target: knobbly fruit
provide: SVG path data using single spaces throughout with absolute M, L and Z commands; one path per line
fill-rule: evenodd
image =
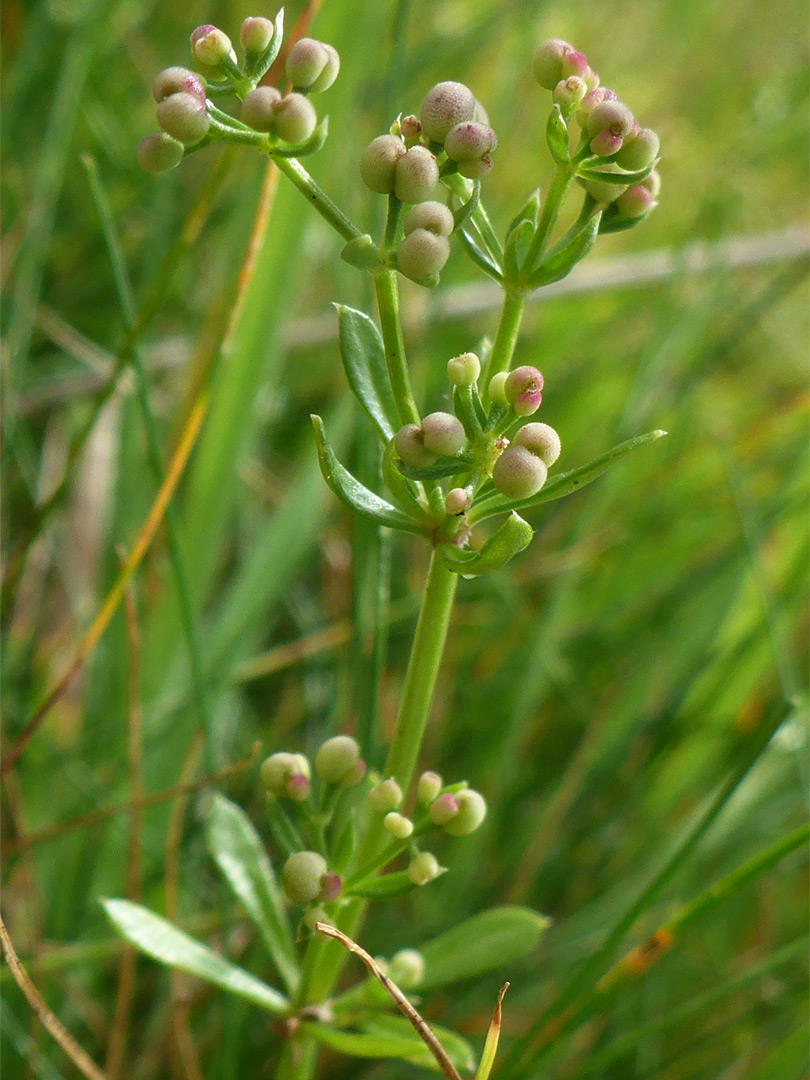
M 554 428 L 544 423 L 534 422 L 524 426 L 516 432 L 512 442 L 512 446 L 522 446 L 541 459 L 548 468 L 558 459 L 561 449 L 560 437 Z
M 447 262 L 450 252 L 450 246 L 447 238 L 422 228 L 416 228 L 405 237 L 397 250 L 397 268 L 404 276 L 416 281 L 422 281 L 438 274 Z
M 449 208 L 443 204 L 435 201 L 425 201 L 411 207 L 405 215 L 403 221 L 403 230 L 405 237 L 417 229 L 423 229 L 444 237 L 449 237 L 453 231 L 454 227 L 453 215 Z
M 189 93 L 205 104 L 206 92 L 205 80 L 199 75 L 185 68 L 178 66 L 173 66 L 160 72 L 153 82 L 152 92 L 155 102 L 159 103 L 173 94 L 182 92 Z
M 451 81 L 444 81 L 433 86 L 424 97 L 420 111 L 420 120 L 424 135 L 435 142 L 443 142 L 447 134 L 455 125 L 466 121 L 473 120 L 476 108 L 476 101 L 470 89 L 462 83 Z
M 163 99 L 157 106 L 156 114 L 159 126 L 169 135 L 186 145 L 192 145 L 200 141 L 206 134 L 210 126 L 210 121 L 203 102 L 196 96 L 187 92 L 177 92 Z
M 361 158 L 360 167 L 361 177 L 368 188 L 379 194 L 391 194 L 394 190 L 396 163 L 406 154 L 406 147 L 399 137 L 392 135 L 382 135 L 374 139 L 366 148 Z
M 280 139 L 291 144 L 297 144 L 306 141 L 313 133 L 317 125 L 317 114 L 313 105 L 303 94 L 292 92 L 283 97 L 274 107 L 274 130 Z
M 457 797 L 458 805 L 458 812 L 444 827 L 449 834 L 455 836 L 463 836 L 468 835 L 477 830 L 482 823 L 486 815 L 487 809 L 486 803 L 482 795 L 476 791 L 468 789 L 460 792 Z
M 242 103 L 241 116 L 242 121 L 256 131 L 268 133 L 273 130 L 276 107 L 281 99 L 281 94 L 275 87 L 261 86 L 247 93 Z
M 454 415 L 444 412 L 433 412 L 422 419 L 423 441 L 427 450 L 440 456 L 453 456 L 461 450 L 466 440 L 464 429 L 460 421 Z
M 394 193 L 401 202 L 408 204 L 420 203 L 429 199 L 433 195 L 439 180 L 439 169 L 435 156 L 425 147 L 417 145 L 410 148 L 395 162 Z
M 533 454 L 526 447 L 513 445 L 506 448 L 493 466 L 492 480 L 497 490 L 509 499 L 518 500 L 530 498 L 541 490 L 547 478 L 547 467 L 541 459 Z
M 163 131 L 146 136 L 137 146 L 137 158 L 141 167 L 147 171 L 157 173 L 167 171 L 177 166 L 182 161 L 184 154 L 183 144 Z

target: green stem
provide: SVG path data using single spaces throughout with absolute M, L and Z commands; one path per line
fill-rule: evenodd
M 487 362 L 481 385 L 485 396 L 490 381 L 495 374 L 510 369 L 516 346 L 524 311 L 526 298 L 525 292 L 505 290 L 503 304 L 499 323 L 494 343 Z
M 273 157 L 273 159 L 278 169 L 290 179 L 307 200 L 335 230 L 348 242 L 363 234 L 325 193 L 296 158 Z
M 399 295 L 396 270 L 386 269 L 375 274 L 373 278 L 385 348 L 386 362 L 393 392 L 401 419 L 405 423 L 419 423 L 420 417 L 411 388 L 405 353 L 404 341 L 399 310 Z
M 574 177 L 572 170 L 567 165 L 558 168 L 545 199 L 536 231 L 533 239 L 523 263 L 524 274 L 529 277 L 546 248 L 547 242 L 559 216 L 563 202 Z
M 420 614 L 405 679 L 395 731 L 384 770 L 384 776 L 395 778 L 405 792 L 409 786 L 417 760 L 427 718 L 435 689 L 441 658 L 443 653 L 458 576 L 447 568 L 438 551 L 433 551 Z

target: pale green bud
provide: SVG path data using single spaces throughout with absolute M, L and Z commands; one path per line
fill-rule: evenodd
M 438 795 L 443 785 L 442 778 L 440 775 L 432 771 L 426 771 L 419 778 L 417 784 L 416 793 L 417 803 L 424 804 L 432 802 Z
M 478 829 L 486 816 L 487 808 L 486 803 L 482 795 L 475 790 L 462 790 L 457 796 L 458 812 L 445 826 L 445 830 L 450 834 L 456 836 L 468 835 Z
M 275 28 L 272 21 L 263 17 L 249 17 L 243 20 L 240 32 L 241 44 L 247 53 L 256 56 L 263 54 L 269 47 L 275 34 Z
M 284 892 L 292 902 L 302 904 L 317 899 L 321 891 L 321 880 L 327 871 L 327 865 L 321 854 L 311 851 L 303 851 L 292 854 L 283 866 L 281 878 Z
M 448 361 L 447 368 L 448 377 L 451 383 L 458 386 L 467 386 L 477 382 L 481 371 L 480 361 L 476 354 L 470 352 L 466 352 Z
M 396 809 L 401 805 L 403 798 L 403 793 L 399 785 L 392 777 L 383 781 L 370 790 L 368 797 L 369 802 L 374 809 L 382 813 L 387 813 Z
M 394 954 L 390 961 L 387 973 L 397 986 L 406 990 L 415 988 L 423 981 L 425 974 L 425 962 L 421 953 L 413 949 L 403 949 Z
M 184 156 L 183 144 L 164 132 L 151 134 L 140 141 L 137 148 L 137 158 L 141 167 L 147 171 L 157 173 L 167 171 L 177 166 Z
M 417 886 L 422 886 L 435 879 L 440 874 L 440 868 L 436 858 L 431 852 L 420 852 L 411 859 L 407 871 L 410 880 Z
M 414 826 L 412 821 L 403 815 L 395 811 L 391 811 L 385 815 L 383 823 L 386 830 L 395 838 L 399 840 L 404 840 L 411 836 L 414 830 Z
M 365 184 L 373 191 L 380 194 L 391 194 L 394 190 L 396 163 L 406 154 L 406 147 L 399 137 L 392 135 L 382 135 L 374 139 L 366 148 L 361 158 L 360 167 L 361 176 Z
M 425 201 L 413 206 L 406 214 L 403 220 L 404 235 L 407 236 L 416 229 L 420 228 L 444 237 L 449 237 L 454 230 L 454 220 L 453 215 L 449 208 L 443 204 L 435 201 Z
M 358 744 L 352 737 L 345 735 L 338 735 L 329 739 L 320 746 L 315 755 L 314 762 L 315 772 L 324 782 L 338 784 L 354 769 L 360 758 L 360 752 Z
M 493 466 L 492 479 L 497 490 L 509 499 L 521 500 L 529 498 L 541 490 L 547 478 L 547 468 L 543 461 L 524 447 L 519 445 L 507 447 Z
M 159 126 L 169 135 L 186 145 L 192 145 L 200 141 L 208 132 L 210 125 L 210 119 L 206 111 L 205 104 L 195 95 L 185 92 L 180 92 L 163 99 L 157 106 L 156 115 Z
M 196 27 L 190 37 L 191 50 L 194 57 L 201 65 L 214 68 L 218 67 L 225 58 L 236 59 L 232 44 L 228 36 L 220 29 L 210 24 L 206 24 Z
M 422 424 L 424 446 L 427 450 L 440 456 L 452 456 L 459 452 L 465 444 L 466 436 L 461 422 L 452 414 L 444 412 L 435 412 L 423 417 Z
M 505 390 L 505 384 L 508 377 L 508 372 L 498 372 L 491 378 L 488 388 L 488 396 L 493 403 L 504 406 L 508 406 Z
M 447 494 L 445 498 L 444 508 L 446 513 L 451 516 L 459 516 L 465 513 L 471 505 L 471 501 L 469 493 L 465 488 L 453 488 Z

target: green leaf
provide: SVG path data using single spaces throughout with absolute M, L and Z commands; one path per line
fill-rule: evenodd
M 470 217 L 477 207 L 480 199 L 481 183 L 478 179 L 474 184 L 470 198 L 453 211 L 454 225 L 454 229 L 458 228 Z
M 507 563 L 516 555 L 527 547 L 533 536 L 533 528 L 517 514 L 513 512 L 477 552 L 457 548 L 450 544 L 443 544 L 440 549 L 445 563 L 449 569 L 466 577 L 477 576 L 495 571 Z
M 311 415 L 314 430 L 321 472 L 327 484 L 340 501 L 353 511 L 378 523 L 392 528 L 424 535 L 424 528 L 418 523 L 361 484 L 347 469 L 338 462 L 327 440 L 322 420 L 319 416 Z
M 462 225 L 454 233 L 460 240 L 471 259 L 481 270 L 500 283 L 503 283 L 503 275 L 501 270 L 496 264 L 479 246 Z
M 529 279 L 529 288 L 535 288 L 561 280 L 585 257 L 593 246 L 599 231 L 601 212 L 596 212 L 571 239 L 554 249 L 540 264 Z
M 310 1035 L 323 1045 L 347 1056 L 365 1058 L 397 1059 L 438 1072 L 439 1067 L 433 1055 L 406 1019 L 392 1016 L 374 1018 L 364 1022 L 362 1031 L 340 1030 L 325 1024 L 309 1023 L 302 1024 L 302 1031 Z M 470 1048 L 460 1036 L 441 1028 L 430 1026 L 432 1030 L 457 1068 L 467 1071 L 473 1067 L 474 1060 Z
M 468 472 L 477 465 L 477 461 L 472 455 L 461 453 L 451 458 L 443 458 L 432 465 L 418 468 L 407 465 L 403 462 L 398 462 L 398 467 L 403 474 L 411 479 L 420 480 L 427 480 L 438 479 L 464 472 Z
M 336 304 L 340 353 L 347 379 L 351 388 L 364 410 L 384 441 L 388 443 L 400 426 L 397 408 L 388 375 L 383 341 L 375 323 L 364 313 L 343 305 Z
M 270 863 L 256 830 L 242 810 L 219 793 L 215 793 L 206 822 L 206 837 L 208 849 L 237 897 L 256 926 L 288 991 L 293 995 L 299 982 L 299 971 L 294 943 L 287 919 L 285 906 Z
M 380 251 L 369 234 L 363 234 L 348 241 L 341 251 L 340 256 L 342 260 L 358 269 L 365 270 L 371 270 L 381 265 Z
M 349 892 L 353 895 L 370 899 L 387 899 L 397 897 L 412 891 L 417 887 L 404 870 L 379 876 L 373 876 L 365 879 L 352 886 Z
M 531 194 L 524 205 L 511 221 L 508 227 L 506 235 L 507 240 L 516 229 L 525 221 L 530 221 L 535 227 L 539 219 L 541 203 L 541 193 L 538 187 Z
M 546 483 L 538 494 L 526 500 L 509 500 L 497 493 L 486 497 L 474 506 L 468 516 L 471 524 L 482 521 L 498 513 L 516 510 L 526 510 L 545 502 L 564 497 L 591 483 L 614 464 L 638 447 L 654 441 L 666 435 L 666 431 L 656 430 L 638 436 L 619 444 L 607 452 L 583 466 L 558 475 Z
M 163 918 L 137 904 L 121 899 L 102 899 L 102 903 L 113 926 L 135 947 L 158 962 L 188 973 L 258 1005 L 276 1015 L 284 1015 L 289 1009 L 289 1002 L 280 992 L 270 987 L 243 969 L 234 965 Z
M 623 231 L 636 226 L 645 221 L 657 204 L 653 203 L 646 212 L 633 218 L 623 217 L 617 210 L 614 202 L 603 215 L 599 230 L 600 235 L 605 235 Z
M 477 977 L 491 971 L 508 967 L 534 949 L 550 922 L 545 916 L 528 908 L 511 906 L 490 909 L 463 922 L 419 948 L 425 962 L 425 976 L 418 989 L 423 991 L 464 979 Z
M 387 446 L 383 454 L 381 469 L 383 481 L 395 500 L 403 510 L 418 521 L 422 522 L 426 531 L 430 530 L 434 524 L 426 509 L 419 503 L 417 490 L 411 482 L 401 473 L 393 439 Z
M 569 160 L 569 138 L 567 125 L 562 116 L 560 106 L 555 103 L 549 116 L 546 128 L 546 137 L 549 150 L 556 164 L 561 165 L 567 164 Z
M 533 222 L 528 220 L 523 220 L 509 234 L 507 238 L 504 259 L 504 268 L 507 279 L 517 280 L 524 259 L 535 233 L 535 226 Z
M 654 170 L 658 159 L 643 169 L 631 172 L 607 171 L 582 165 L 577 171 L 577 177 L 581 179 L 616 185 L 633 185 L 641 182 Z
M 488 1030 L 482 1055 L 476 1071 L 474 1080 L 488 1080 L 493 1067 L 499 1043 L 502 1024 L 502 1002 L 509 983 L 505 983 L 500 990 L 494 1014 Z

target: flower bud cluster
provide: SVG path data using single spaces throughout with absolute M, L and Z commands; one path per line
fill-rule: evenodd
M 256 131 L 272 134 L 283 142 L 294 144 L 305 142 L 313 133 L 317 125 L 317 114 L 313 105 L 303 93 L 291 92 L 283 96 L 275 87 L 261 86 L 247 93 L 242 103 L 241 116 L 242 122 Z
M 310 38 L 300 38 L 291 48 L 286 60 L 285 69 L 286 75 L 295 90 L 310 93 L 320 93 L 332 86 L 338 75 L 340 68 L 340 58 L 333 46 Z
M 549 467 L 559 458 L 561 446 L 558 433 L 550 425 L 535 422 L 527 424 L 517 431 L 510 446 L 506 448 L 494 464 L 492 475 L 494 485 L 506 498 L 519 500 L 529 498 L 538 493 L 546 482 Z
M 206 110 L 206 83 L 201 76 L 184 68 L 176 66 L 161 71 L 154 81 L 152 91 L 156 106 L 156 118 L 162 131 L 148 136 L 139 143 L 137 154 L 140 165 L 147 171 L 156 172 L 166 171 L 178 165 L 184 156 L 185 148 L 200 142 L 209 131 L 210 119 Z
M 439 457 L 452 457 L 465 446 L 466 436 L 462 423 L 450 413 L 438 411 L 425 416 L 420 425 L 408 424 L 402 427 L 394 437 L 394 446 L 401 461 L 406 465 L 416 468 L 427 467 L 435 463 Z
M 424 97 L 421 107 L 419 119 L 423 136 L 432 143 L 442 145 L 449 161 L 455 163 L 460 174 L 468 178 L 477 179 L 487 174 L 492 166 L 491 154 L 497 147 L 497 137 L 487 121 L 486 115 L 469 88 L 462 83 L 451 81 L 444 81 L 433 86 Z

